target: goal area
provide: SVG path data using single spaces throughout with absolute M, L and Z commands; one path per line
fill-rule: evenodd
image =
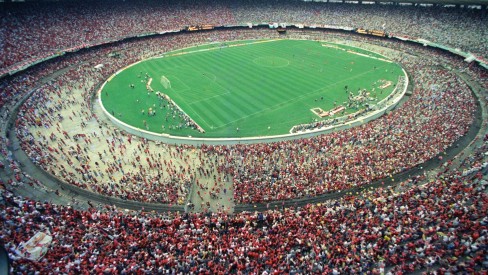
M 171 87 L 171 83 L 169 79 L 165 76 L 163 76 L 165 75 L 161 76 L 160 82 L 162 86 L 166 89 L 170 89 Z

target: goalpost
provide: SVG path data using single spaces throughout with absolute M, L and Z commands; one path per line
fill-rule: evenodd
M 161 78 L 160 82 L 165 89 L 169 89 L 171 88 L 171 84 L 169 80 L 166 76 L 162 75 L 164 76 L 161 76 Z

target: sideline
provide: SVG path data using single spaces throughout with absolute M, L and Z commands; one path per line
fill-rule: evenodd
M 200 52 L 212 51 L 215 50 L 223 48 L 227 48 L 243 46 L 251 45 L 255 44 L 266 43 L 275 41 L 284 40 L 285 39 L 270 39 L 268 40 L 263 40 L 255 41 L 247 43 L 239 43 L 227 45 L 224 47 L 218 47 L 208 48 L 190 51 L 184 52 L 184 51 L 171 54 L 163 55 L 158 57 L 148 58 L 151 59 L 155 59 L 167 57 L 171 57 L 189 54 Z M 224 42 L 215 42 L 218 43 L 226 43 Z M 207 45 L 211 45 L 209 44 L 204 44 Z M 195 47 L 193 46 L 194 47 L 189 47 L 191 48 Z

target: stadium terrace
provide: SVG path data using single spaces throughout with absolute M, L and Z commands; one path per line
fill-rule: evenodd
M 268 2 L 251 1 L 129 1 L 57 2 L 1 3 L 0 92 L 0 273 L 163 274 L 341 274 L 349 273 L 388 274 L 420 273 L 431 274 L 465 273 L 482 274 L 488 270 L 488 202 L 487 59 L 488 20 L 485 3 L 454 3 L 457 7 L 415 5 L 326 3 L 293 1 Z M 256 87 L 276 87 L 265 95 L 274 98 L 283 90 L 274 81 L 292 61 L 303 71 L 314 71 L 320 77 L 294 81 L 313 82 L 321 87 L 341 87 L 327 96 L 321 90 L 309 98 L 293 102 L 307 107 L 308 121 L 295 123 L 293 135 L 267 139 L 282 120 L 293 119 L 293 111 L 261 126 L 264 138 L 249 143 L 239 139 L 248 129 L 230 119 L 228 132 L 237 142 L 205 142 L 205 120 L 190 109 L 208 101 L 212 92 L 215 98 L 236 94 L 253 72 L 244 74 L 248 58 L 251 65 L 265 66 L 273 79 L 265 79 Z M 99 101 L 103 96 L 116 101 L 115 91 L 142 94 L 130 99 L 133 105 L 151 100 L 152 106 L 134 107 L 136 113 L 107 109 Z M 303 51 L 278 53 L 280 49 L 230 46 L 264 41 L 302 42 Z M 153 74 L 150 61 L 158 58 L 169 62 L 173 56 L 188 54 L 195 58 L 165 73 Z M 235 50 L 224 62 L 240 59 L 237 68 L 227 67 L 227 75 L 219 75 L 217 58 L 230 49 Z M 229 111 L 245 117 L 264 102 L 244 100 Z M 377 98 L 382 89 L 392 91 L 404 84 L 405 92 L 387 109 L 381 109 L 395 94 Z M 122 76 L 126 68 L 132 79 L 113 90 L 103 90 L 101 86 Z M 200 131 L 201 141 L 172 139 L 173 132 Z M 158 132 L 164 138 L 153 140 L 143 134 L 152 119 L 158 119 Z M 407 75 L 389 80 L 393 66 L 368 63 L 380 59 L 399 67 Z M 144 122 L 135 133 L 113 119 L 127 122 L 132 117 Z M 355 69 L 381 73 L 359 84 Z M 343 79 L 326 80 L 325 73 L 337 70 Z M 202 56 L 206 58 L 203 72 L 196 66 Z M 346 100 L 334 100 L 334 93 L 340 92 Z M 141 64 L 134 73 L 127 69 L 133 64 Z M 466 8 L 469 4 L 480 5 L 481 9 Z M 186 106 L 182 96 L 193 97 Z M 335 63 L 337 57 L 346 58 L 344 63 Z

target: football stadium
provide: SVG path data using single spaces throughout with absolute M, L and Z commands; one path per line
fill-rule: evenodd
M 488 112 L 488 0 L 326 1 L 277 0 L 159 1 L 0 0 L 0 116 L 0 274 L 485 274 L 488 269 Z

